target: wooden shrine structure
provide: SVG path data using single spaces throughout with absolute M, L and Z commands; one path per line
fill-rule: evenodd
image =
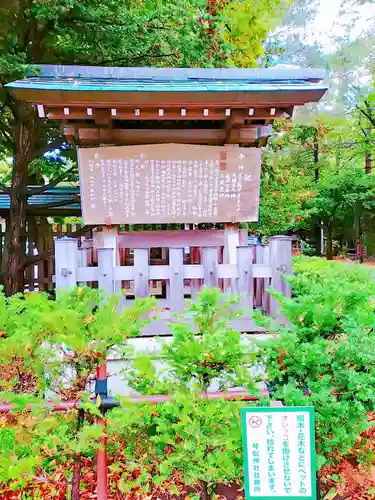
M 125 305 L 133 298 L 154 294 L 159 297 L 163 321 L 182 308 L 186 297 L 192 297 L 204 284 L 241 294 L 244 307 L 257 306 L 277 318 L 278 304 L 265 292 L 268 284 L 287 295 L 291 293 L 282 276 L 291 271 L 291 240 L 286 237 L 272 238 L 268 246 L 249 245 L 247 232 L 239 228 L 239 223 L 258 220 L 261 151 L 271 133 L 273 120 L 291 118 L 295 107 L 319 101 L 328 88 L 321 84 L 324 72 L 308 69 L 193 69 L 42 66 L 39 74 L 7 85 L 16 98 L 33 104 L 41 119 L 59 121 L 67 140 L 77 147 L 80 172 L 81 204 L 85 224 L 96 227 L 91 239 L 55 238 L 55 281 L 58 288 L 67 288 L 83 282 L 112 293 L 127 289 Z M 179 224 L 182 229 L 175 231 L 127 231 L 128 224 Z M 254 331 L 251 322 L 245 319 L 238 327 L 243 331 Z M 163 327 L 159 322 L 146 334 L 162 333 Z

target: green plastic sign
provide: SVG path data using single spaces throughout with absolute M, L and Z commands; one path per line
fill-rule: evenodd
M 314 409 L 310 407 L 255 407 L 241 409 L 243 436 L 245 482 L 246 499 L 290 499 L 294 500 L 305 499 L 317 500 L 316 485 L 315 421 Z

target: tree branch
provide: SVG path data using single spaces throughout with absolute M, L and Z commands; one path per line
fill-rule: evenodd
M 155 55 L 156 54 L 146 53 L 132 58 L 128 58 L 124 57 L 115 59 L 101 61 L 97 64 L 100 65 L 112 64 L 114 63 L 128 61 L 134 61 L 142 59 L 149 57 L 150 58 L 164 58 L 171 57 L 179 55 L 179 53 L 178 52 L 165 54 Z
M 374 128 L 375 126 L 375 120 L 368 111 L 366 111 L 362 108 L 360 106 L 356 106 L 359 112 L 363 114 L 369 121 Z
M 80 201 L 80 197 L 78 195 L 74 195 L 74 198 L 43 204 L 35 205 L 28 205 L 28 210 L 31 214 L 34 210 L 38 210 L 50 208 L 56 208 L 63 207 L 67 205 L 71 205 L 76 203 Z
M 30 197 L 32 196 L 41 194 L 56 186 L 58 184 L 64 180 L 69 176 L 69 174 L 74 172 L 75 168 L 73 166 L 72 168 L 65 172 L 60 176 L 46 185 L 36 188 L 32 188 L 28 190 L 28 192 L 27 196 Z
M 0 190 L 4 193 L 10 195 L 11 195 L 12 190 L 11 187 L 8 187 L 3 184 L 0 184 Z

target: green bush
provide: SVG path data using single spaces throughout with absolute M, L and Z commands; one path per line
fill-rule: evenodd
M 240 386 L 255 390 L 249 367 L 255 360 L 255 354 L 251 352 L 242 343 L 240 333 L 230 326 L 230 320 L 240 317 L 245 313 L 238 309 L 239 298 L 224 295 L 217 288 L 204 288 L 194 302 L 188 301 L 184 313 L 170 322 L 168 326 L 172 335 L 170 341 L 166 342 L 160 341 L 160 355 L 154 360 L 148 356 L 138 355 L 124 371 L 124 375 L 131 387 L 144 394 L 170 394 L 183 388 L 189 387 L 192 391 L 205 392 L 210 386 L 214 386 L 218 391 Z M 155 360 L 164 361 L 166 368 L 162 373 L 158 373 L 155 366 Z M 127 346 L 125 355 L 134 354 Z M 189 316 L 189 320 L 185 319 L 184 315 Z
M 362 431 L 368 428 L 367 412 L 374 411 L 375 395 L 375 325 L 374 308 L 375 286 L 370 269 L 343 263 L 331 263 L 318 259 L 297 258 L 294 267 L 295 275 L 291 280 L 295 295 L 292 301 L 278 295 L 283 307 L 283 313 L 290 323 L 288 327 L 280 330 L 280 337 L 267 342 L 261 348 L 267 373 L 268 383 L 274 397 L 281 399 L 288 405 L 303 405 L 314 406 L 317 420 L 317 444 L 319 465 L 355 454 L 361 460 L 367 459 L 364 448 L 354 450 Z
M 59 296 L 54 302 L 46 294 L 36 293 L 15 296 L 8 299 L 0 294 L 0 385 L 2 402 L 8 401 L 14 405 L 15 416 L 0 415 L 0 487 L 7 485 L 12 488 L 23 488 L 28 484 L 35 484 L 35 477 L 41 469 L 44 474 L 53 474 L 59 465 L 66 464 L 65 476 L 71 475 L 72 463 L 77 457 L 85 456 L 90 457 L 98 447 L 102 426 L 93 423 L 93 417 L 98 414 L 98 409 L 89 400 L 97 367 L 112 347 L 122 347 L 129 337 L 137 335 L 144 324 L 146 314 L 151 311 L 154 304 L 152 299 L 137 300 L 133 307 L 122 313 L 117 313 L 119 297 L 112 297 L 104 301 L 101 293 L 96 290 L 78 287 L 67 294 Z M 43 408 L 46 394 L 56 400 L 84 400 L 83 408 L 66 414 L 55 415 Z M 86 419 L 82 419 L 82 410 L 86 413 Z
M 254 346 L 243 342 L 240 334 L 231 328 L 230 321 L 241 315 L 238 299 L 227 297 L 215 289 L 205 288 L 195 302 L 186 306 L 193 323 L 177 317 L 170 322 L 171 339 L 162 341 L 157 356 L 135 355 L 127 344 L 127 339 L 140 333 L 154 304 L 152 299 L 140 300 L 123 314 L 117 313 L 118 298 L 114 297 L 104 301 L 99 291 L 79 288 L 53 301 L 43 294 L 30 294 L 7 299 L 0 295 L 0 384 L 3 400 L 13 401 L 18 415 L 0 418 L 0 494 L 2 485 L 27 489 L 34 481 L 35 473 L 53 477 L 63 467 L 67 492 L 76 459 L 92 459 L 99 445 L 102 426 L 94 421 L 100 410 L 88 400 L 96 367 L 112 347 L 123 352 L 130 358 L 124 376 L 130 386 L 142 394 L 172 394 L 171 401 L 158 405 L 131 405 L 125 398 L 119 407 L 106 414 L 112 477 L 116 477 L 116 491 L 126 496 L 129 492 L 143 498 L 156 488 L 177 495 L 181 493 L 181 484 L 189 485 L 208 499 L 216 483 L 242 483 L 242 452 L 239 409 L 252 403 L 212 401 L 200 397 L 198 393 L 242 387 L 259 396 L 254 370 L 259 362 L 264 364 L 273 398 L 284 400 L 284 404 L 314 406 L 316 411 L 318 464 L 332 463 L 344 456 L 367 462 L 374 458 L 360 439 L 361 432 L 369 428 L 367 414 L 375 409 L 375 334 L 374 307 L 375 287 L 371 269 L 355 265 L 330 262 L 315 258 L 297 257 L 294 263 L 293 300 L 278 296 L 290 325 L 278 329 L 280 336 Z M 84 398 L 83 409 L 66 415 L 52 415 L 36 406 L 29 410 L 25 408 L 27 401 L 41 403 L 46 390 L 62 399 Z
M 254 394 L 258 394 L 251 371 L 256 357 L 241 341 L 241 335 L 230 327 L 228 321 L 243 314 L 237 308 L 239 299 L 227 298 L 216 289 L 205 288 L 194 303 L 189 303 L 186 312 L 191 314 L 193 325 L 180 318 L 169 325 L 172 335 L 171 341 L 162 343 L 159 359 L 167 363 L 162 377 L 157 371 L 154 360 L 145 356 L 137 356 L 127 371 L 131 386 L 146 394 L 154 393 L 173 394 L 172 400 L 159 406 L 138 406 L 129 410 L 125 400 L 123 407 L 113 411 L 108 415 L 109 431 L 126 440 L 127 446 L 123 453 L 138 467 L 146 462 L 154 465 L 153 483 L 164 484 L 177 475 L 185 484 L 194 486 L 199 485 L 206 494 L 217 483 L 242 483 L 242 452 L 239 408 L 250 404 L 242 402 L 210 401 L 199 397 L 198 392 L 204 393 L 211 387 L 222 390 L 240 386 L 245 387 Z M 145 495 L 149 486 L 147 476 L 140 475 L 138 481 Z

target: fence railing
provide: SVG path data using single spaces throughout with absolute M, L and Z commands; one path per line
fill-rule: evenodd
M 77 240 L 70 238 L 62 238 L 55 241 L 55 265 L 56 269 L 55 280 L 58 291 L 69 289 L 81 283 L 97 287 L 109 294 L 117 293 L 124 287 L 128 293 L 124 295 L 123 306 L 129 305 L 134 298 L 154 295 L 159 298 L 158 305 L 160 315 L 159 324 L 153 321 L 146 329 L 146 334 L 162 333 L 160 321 L 164 322 L 171 318 L 171 313 L 180 312 L 184 307 L 186 298 L 193 298 L 203 286 L 217 287 L 224 291 L 241 296 L 241 306 L 247 309 L 260 308 L 275 319 L 279 319 L 279 303 L 266 292 L 269 286 L 288 297 L 292 293 L 289 286 L 282 275 L 291 273 L 291 240 L 287 237 L 273 237 L 267 246 L 255 245 L 237 247 L 235 257 L 230 264 L 222 263 L 222 246 L 200 247 L 200 263 L 192 263 L 192 258 L 187 259 L 184 248 L 168 247 L 166 257 L 158 259 L 150 259 L 150 248 L 134 248 L 130 259 L 123 265 L 119 265 L 118 248 L 97 248 L 97 266 L 92 257 L 93 248 L 79 248 Z M 251 320 L 241 319 L 236 326 L 242 331 L 258 331 Z

